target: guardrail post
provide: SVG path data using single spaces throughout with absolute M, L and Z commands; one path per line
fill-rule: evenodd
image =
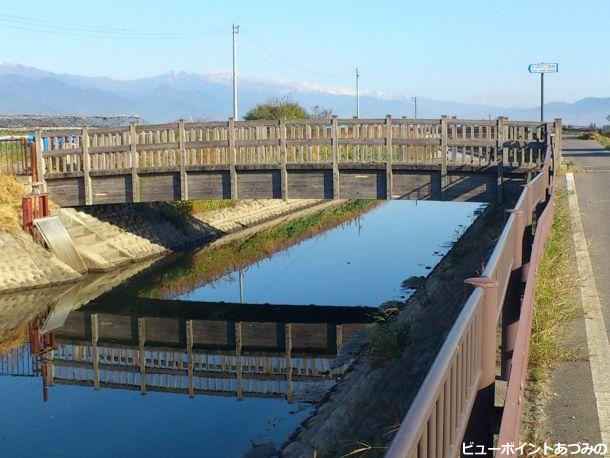
M 502 338 L 501 361 L 501 376 L 504 380 L 508 380 L 512 363 L 513 354 L 521 311 L 522 275 L 522 268 L 524 256 L 523 248 L 523 244 L 525 233 L 525 216 L 523 210 L 512 209 L 507 211 L 515 216 L 514 223 L 513 266 L 502 311 Z
M 139 157 L 137 149 L 137 138 L 136 125 L 131 123 L 130 128 L 130 143 L 131 165 L 131 174 L 132 196 L 132 202 L 140 202 L 140 191 L 138 171 L 139 161 Z
M 338 166 L 339 158 L 339 150 L 338 139 L 339 135 L 338 130 L 338 120 L 336 115 L 333 115 L 331 123 L 331 138 L 332 160 L 333 186 L 333 199 L 340 199 L 339 178 L 339 170 Z
M 447 165 L 448 143 L 448 135 L 447 116 L 443 115 L 441 118 L 441 181 L 440 185 L 441 189 L 441 200 L 446 200 L 447 182 Z
M 387 200 L 391 200 L 393 192 L 393 179 L 392 162 L 393 158 L 392 133 L 392 119 L 391 115 L 386 115 L 386 137 L 385 141 L 386 145 L 386 196 Z
M 496 364 L 496 335 L 498 300 L 498 281 L 488 277 L 468 278 L 465 283 L 474 287 L 481 287 L 484 291 L 482 310 L 481 337 L 480 345 L 481 357 L 481 376 L 476 397 L 474 403 L 465 436 L 464 442 L 472 441 L 477 445 L 491 446 L 493 437 L 493 427 L 492 422 L 494 407 Z
M 43 154 L 43 144 L 42 131 L 39 127 L 35 131 L 35 139 L 36 161 L 36 174 L 37 182 L 42 183 L 42 187 L 41 191 L 46 193 L 45 172 L 45 168 Z
M 236 166 L 235 168 L 236 160 L 235 131 L 234 119 L 229 117 L 228 126 L 229 159 L 230 187 L 230 199 L 238 199 L 237 185 Z
M 178 139 L 180 158 L 180 190 L 181 200 L 188 200 L 188 179 L 186 169 L 186 157 L 187 159 L 185 144 L 186 138 L 186 134 L 184 124 L 184 120 L 178 120 Z
M 82 128 L 81 137 L 82 154 L 83 168 L 84 189 L 85 199 L 85 205 L 89 205 L 93 204 L 93 196 L 92 183 L 90 173 L 91 162 L 90 158 L 89 147 L 89 140 L 88 127 L 86 126 Z
M 282 117 L 279 122 L 280 151 L 281 179 L 281 199 L 288 199 L 287 169 L 287 151 L 286 138 L 287 134 L 286 129 L 286 118 Z

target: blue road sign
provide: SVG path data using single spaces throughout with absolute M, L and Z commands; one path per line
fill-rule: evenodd
M 535 63 L 529 65 L 528 69 L 530 73 L 554 73 L 558 72 L 558 63 Z

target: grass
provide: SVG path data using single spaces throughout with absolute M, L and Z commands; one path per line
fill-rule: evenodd
M 610 150 L 610 137 L 609 135 L 605 135 L 598 132 L 596 132 L 594 136 L 595 140 L 596 140 L 603 145 L 606 149 Z
M 332 209 L 319 211 L 307 216 L 301 217 L 282 225 L 263 230 L 244 241 L 236 241 L 214 248 L 207 248 L 200 251 L 195 255 L 180 262 L 172 269 L 146 284 L 158 285 L 153 287 L 145 286 L 137 293 L 148 297 L 161 298 L 171 297 L 186 293 L 197 287 L 217 280 L 230 272 L 244 268 L 319 233 L 350 221 L 376 205 L 376 201 L 360 200 L 353 200 Z
M 0 231 L 16 234 L 21 231 L 21 225 L 22 221 L 21 212 L 21 198 L 27 193 L 25 188 L 13 175 L 4 175 L 0 174 Z
M 578 278 L 573 268 L 574 262 L 570 242 L 571 231 L 569 210 L 567 202 L 567 193 L 565 188 L 558 188 L 556 192 L 556 203 L 553 223 L 549 239 L 539 266 L 536 287 L 535 302 L 529 360 L 529 377 L 535 393 L 540 390 L 540 382 L 546 379 L 549 370 L 553 368 L 559 362 L 574 359 L 574 351 L 561 344 L 561 337 L 565 334 L 566 325 L 580 314 L 580 308 L 574 293 L 578 285 Z
M 374 326 L 373 331 L 368 341 L 370 350 L 369 351 L 374 363 L 379 366 L 383 365 L 393 359 L 400 357 L 411 341 L 412 329 L 410 321 L 395 319 L 385 322 L 377 322 Z
M 179 227 L 185 228 L 188 224 L 189 218 L 194 215 L 202 215 L 206 213 L 224 208 L 229 208 L 236 205 L 236 201 L 232 200 L 194 200 L 190 201 L 179 201 L 152 203 L 152 207 L 159 211 L 164 217 Z

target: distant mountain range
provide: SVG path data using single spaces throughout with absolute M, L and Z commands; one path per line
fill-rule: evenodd
M 135 114 L 150 122 L 164 122 L 179 119 L 228 119 L 232 110 L 232 93 L 230 75 L 222 73 L 205 74 L 170 72 L 158 76 L 129 80 L 117 80 L 106 77 L 90 77 L 67 74 L 59 74 L 18 64 L 0 63 L 0 114 L 55 114 L 100 115 Z M 354 96 L 350 90 L 318 87 L 305 83 L 247 78 L 241 78 L 239 82 L 239 109 L 242 116 L 257 103 L 266 101 L 269 97 L 288 96 L 308 108 L 318 105 L 330 109 L 339 116 L 350 117 L 354 114 Z M 418 97 L 418 116 L 422 118 L 435 118 L 443 115 L 484 119 L 501 115 L 520 120 L 534 120 L 539 118 L 539 107 L 519 108 L 472 104 Z M 565 124 L 587 125 L 593 123 L 600 125 L 607 124 L 606 116 L 610 114 L 610 98 L 598 98 L 588 97 L 573 103 L 554 102 L 544 105 L 547 119 L 562 118 Z M 361 117 L 382 117 L 388 114 L 399 117 L 413 115 L 413 105 L 410 97 L 368 93 L 361 95 Z

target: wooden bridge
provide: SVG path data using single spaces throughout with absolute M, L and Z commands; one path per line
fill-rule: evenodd
M 439 119 L 393 119 L 388 116 L 384 119 L 316 119 L 292 121 L 239 121 L 192 123 L 179 122 L 160 125 L 133 125 L 129 127 L 52 130 L 37 130 L 35 135 L 37 180 L 44 181 L 54 201 L 63 206 L 198 199 L 303 198 L 329 199 L 345 198 L 449 200 L 491 202 L 502 200 L 505 195 L 516 197 L 528 171 L 539 168 L 542 161 L 547 130 L 553 132 L 555 123 L 509 121 L 506 117 L 493 120 L 466 120 L 443 117 Z

